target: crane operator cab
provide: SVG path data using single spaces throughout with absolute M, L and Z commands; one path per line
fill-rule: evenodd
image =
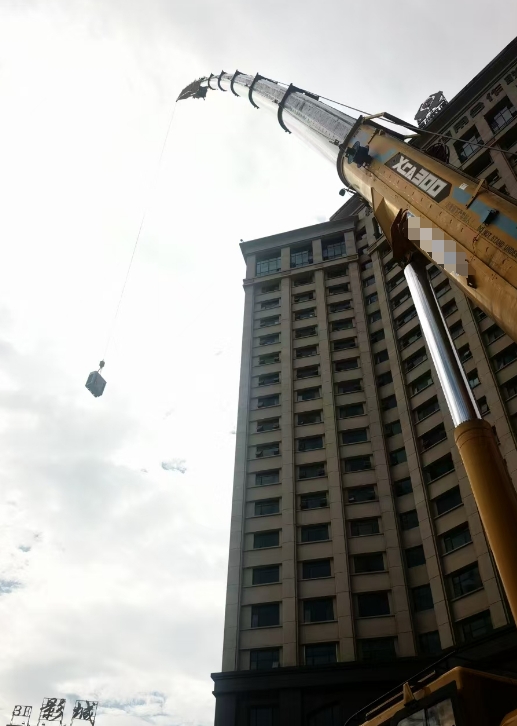
M 104 360 L 99 362 L 99 367 L 98 371 L 94 371 L 89 374 L 86 384 L 86 388 L 91 392 L 94 397 L 99 397 L 103 394 L 106 384 L 106 380 L 101 376 L 100 372 L 103 368 L 105 364 Z
M 366 713 L 362 726 L 517 726 L 517 680 L 461 667 L 457 667 L 436 678 L 436 671 L 418 682 L 405 683 L 401 691 L 377 704 Z M 354 726 L 360 722 L 354 719 Z M 429 682 L 429 677 L 435 679 Z

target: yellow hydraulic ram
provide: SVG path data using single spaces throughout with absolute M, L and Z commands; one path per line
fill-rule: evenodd
M 513 339 L 517 340 L 517 207 L 514 200 L 490 188 L 486 184 L 406 143 L 405 136 L 384 128 L 370 116 L 356 119 L 324 103 L 318 96 L 291 85 L 287 86 L 258 75 L 253 77 L 237 71 L 233 75 L 223 72 L 191 83 L 178 98 L 205 98 L 208 90 L 231 91 L 233 95 L 246 98 L 256 108 L 266 108 L 274 112 L 283 130 L 301 137 L 336 165 L 341 180 L 369 204 L 393 249 L 394 257 L 403 268 L 426 342 L 443 389 L 455 428 L 455 438 L 503 583 L 513 615 L 517 621 L 517 495 L 489 424 L 482 419 L 430 284 L 425 265 L 432 260 Z M 420 130 L 388 114 L 378 114 L 375 118 L 383 118 L 415 131 Z

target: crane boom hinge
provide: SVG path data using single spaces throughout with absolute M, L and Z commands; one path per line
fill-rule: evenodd
M 234 95 L 239 96 L 234 89 L 234 83 L 238 75 L 245 75 L 240 72 L 241 71 L 236 70 L 231 80 L 230 85 L 230 89 Z
M 217 78 L 217 80 L 218 86 L 221 91 L 226 92 L 226 89 L 222 88 L 220 80 L 221 80 L 221 77 L 225 72 L 223 69 Z
M 254 78 L 249 88 L 248 97 L 250 102 L 255 108 L 259 108 L 259 106 L 253 101 L 252 94 L 255 84 L 260 80 L 265 80 L 269 81 L 272 80 L 265 77 L 264 77 L 257 73 Z M 272 81 L 270 81 L 274 83 L 276 82 Z
M 292 133 L 283 122 L 282 113 L 289 95 L 294 92 L 301 93 L 315 100 L 319 100 L 319 96 L 306 91 L 302 89 L 295 86 L 291 83 L 287 89 L 282 99 L 279 104 L 278 111 L 278 119 L 280 126 L 288 133 Z

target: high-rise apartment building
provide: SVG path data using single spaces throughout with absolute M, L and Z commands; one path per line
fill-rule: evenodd
M 418 670 L 445 649 L 459 647 L 479 664 L 496 654 L 502 663 L 517 643 L 503 592 L 453 436 L 453 425 L 428 351 L 405 278 L 367 205 L 354 196 L 326 223 L 240 244 L 246 263 L 244 325 L 222 674 L 215 674 L 216 726 L 338 726 L 359 707 Z M 452 163 L 517 197 L 516 165 L 498 152 L 468 144 L 474 142 L 517 150 L 517 58 L 513 44 L 484 69 L 427 127 L 463 141 L 450 140 Z M 428 269 L 446 321 L 481 413 L 494 426 L 511 475 L 517 484 L 517 345 L 455 287 L 437 266 Z

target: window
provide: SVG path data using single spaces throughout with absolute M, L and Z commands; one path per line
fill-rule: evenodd
M 280 470 L 278 469 L 266 471 L 257 472 L 255 476 L 255 486 L 261 486 L 275 484 L 280 482 Z
M 463 364 L 468 361 L 472 357 L 472 353 L 468 344 L 466 344 L 458 349 L 458 356 L 461 363 Z
M 321 423 L 322 419 L 321 411 L 313 411 L 301 413 L 297 415 L 297 425 L 305 425 Z
M 342 360 L 335 362 L 334 367 L 336 372 L 340 372 L 355 369 L 359 367 L 359 360 L 356 356 L 356 358 L 350 358 Z
M 421 634 L 419 634 L 418 638 L 419 650 L 421 654 L 430 655 L 438 655 L 441 651 L 441 644 L 438 630 Z
M 375 283 L 375 276 L 373 275 L 368 277 L 363 280 L 363 287 L 366 288 L 369 286 L 374 285 Z
M 257 408 L 264 408 L 279 405 L 280 401 L 280 397 L 278 393 L 274 395 L 259 397 L 258 399 Z
M 405 289 L 392 299 L 392 309 L 396 308 L 402 304 L 411 297 L 410 295 L 409 288 L 406 287 Z
M 270 419 L 265 419 L 257 421 L 257 425 L 256 432 L 264 432 L 268 431 L 277 430 L 280 428 L 280 418 L 272 418 Z
M 390 259 L 384 266 L 384 269 L 386 274 L 390 272 L 398 263 L 394 259 Z
M 260 308 L 262 310 L 266 310 L 274 308 L 279 307 L 280 303 L 280 298 L 275 298 L 277 299 L 273 299 L 266 301 L 262 302 Z
M 251 610 L 251 628 L 263 627 L 267 627 L 279 625 L 280 621 L 280 612 L 279 603 L 266 603 L 268 604 L 252 605 Z
M 260 500 L 255 502 L 254 511 L 254 516 L 263 516 L 267 515 L 276 514 L 280 512 L 280 499 L 266 499 L 264 500 Z
M 390 465 L 393 466 L 403 463 L 407 461 L 407 456 L 406 451 L 404 447 L 390 452 L 389 453 L 389 457 Z
M 275 316 L 271 316 L 262 318 L 259 322 L 259 326 L 260 328 L 273 326 L 279 324 L 280 322 L 280 317 L 281 316 L 277 315 Z
M 418 422 L 423 420 L 435 412 L 439 410 L 439 406 L 437 397 L 433 395 L 433 397 L 419 406 L 414 410 L 415 416 L 416 421 Z
M 410 391 L 411 395 L 415 395 L 429 386 L 433 383 L 432 375 L 430 370 L 423 374 L 413 381 L 410 385 Z
M 386 284 L 388 291 L 391 291 L 397 287 L 405 278 L 404 273 L 400 272 L 388 281 L 387 282 Z
M 370 324 L 372 324 L 380 320 L 382 320 L 382 316 L 380 310 L 376 310 L 368 316 L 368 320 Z
M 278 282 L 273 282 L 261 286 L 260 291 L 261 294 L 266 294 L 279 291 L 280 289 L 280 283 Z
M 366 231 L 364 227 L 356 231 L 356 243 L 358 243 L 365 238 L 366 238 Z M 366 250 L 366 247 L 360 249 L 365 250 Z
M 357 487 L 346 489 L 347 493 L 348 503 L 358 503 L 371 501 L 375 501 L 377 498 L 374 485 L 366 485 L 368 486 Z
M 373 662 L 388 661 L 396 658 L 395 645 L 395 639 L 392 637 L 388 637 L 384 638 L 358 639 L 359 651 L 359 659 L 364 662 Z
M 400 345 L 402 349 L 407 347 L 421 338 L 422 334 L 420 326 L 417 326 L 400 339 Z
M 269 353 L 271 354 L 266 354 L 259 356 L 259 365 L 267 365 L 276 363 L 280 361 L 280 353 Z
M 313 345 L 309 346 L 306 346 L 295 349 L 295 357 L 299 359 L 300 358 L 310 357 L 318 354 L 318 350 L 317 345 Z
M 266 566 L 253 568 L 252 573 L 252 581 L 253 585 L 276 583 L 280 581 L 280 565 L 270 565 Z
M 373 262 L 370 260 L 367 261 L 361 264 L 361 271 L 365 271 L 372 268 L 373 266 Z
M 324 447 L 323 440 L 323 436 L 312 436 L 301 439 L 298 439 L 298 451 L 310 451 L 318 449 L 322 449 Z
M 254 541 L 253 548 L 255 549 L 271 547 L 279 547 L 279 530 L 274 531 L 270 531 L 257 533 L 254 534 Z
M 486 182 L 491 186 L 498 182 L 501 178 L 500 174 L 498 169 L 496 169 L 493 171 L 485 177 Z
M 369 294 L 365 298 L 365 303 L 366 305 L 370 305 L 376 302 L 378 302 L 378 294 L 377 292 Z
M 428 274 L 430 279 L 434 279 L 441 271 L 441 268 L 437 267 L 436 265 L 432 265 L 432 266 L 428 268 Z
M 312 244 L 304 248 L 300 248 L 292 251 L 290 256 L 291 260 L 291 268 L 295 268 L 305 266 L 313 263 L 313 259 Z
M 416 510 L 410 510 L 410 511 L 399 514 L 401 529 L 405 531 L 415 528 L 419 525 L 418 516 Z
M 259 345 L 261 346 L 274 344 L 280 342 L 280 335 L 281 334 L 277 333 L 275 334 L 271 334 L 259 337 Z
M 352 309 L 352 304 L 351 300 L 347 300 L 329 305 L 329 312 L 332 314 Z
M 380 534 L 378 518 L 367 518 L 363 519 L 352 520 L 350 523 L 351 536 L 366 536 Z
M 359 617 L 370 617 L 381 616 L 390 614 L 390 608 L 388 594 L 387 592 L 375 592 L 373 593 L 366 593 L 357 595 L 357 608 Z
M 339 257 L 346 256 L 346 247 L 344 239 L 343 234 L 338 235 L 340 236 L 323 241 L 322 247 L 323 259 L 326 260 L 333 259 Z
M 448 302 L 441 308 L 444 318 L 446 318 L 458 310 L 458 308 L 455 299 L 453 299 Z
M 419 546 L 412 547 L 405 550 L 406 559 L 406 563 L 408 568 L 424 565 L 426 561 L 425 558 L 424 550 L 422 545 L 417 545 Z
M 412 493 L 412 485 L 410 477 L 405 477 L 405 478 L 398 480 L 394 482 L 394 492 L 397 497 L 402 496 L 406 494 Z
M 362 379 L 354 379 L 349 381 L 344 381 L 337 384 L 337 394 L 347 394 L 362 391 Z
M 315 325 L 296 329 L 294 332 L 294 335 L 296 339 L 304 338 L 313 336 L 317 334 L 317 326 Z
M 450 326 L 449 330 L 451 337 L 453 340 L 457 338 L 463 333 L 464 333 L 464 330 L 461 319 Z
M 311 377 L 319 376 L 319 365 L 313 365 L 296 369 L 296 379 L 303 379 Z
M 384 410 L 389 410 L 396 407 L 397 403 L 395 395 L 391 395 L 382 399 L 381 400 L 381 408 Z
M 368 455 L 362 455 L 364 456 L 349 457 L 344 459 L 345 469 L 345 473 L 350 473 L 372 469 L 371 457 Z
M 380 572 L 385 570 L 383 553 L 368 553 L 366 554 L 356 555 L 353 557 L 354 567 L 354 572 L 357 574 L 375 572 Z
M 260 375 L 258 381 L 258 385 L 261 386 L 276 384 L 280 382 L 280 375 L 279 371 L 274 373 Z
M 330 286 L 327 288 L 329 296 L 330 295 L 336 295 L 340 294 L 347 293 L 350 291 L 350 284 L 348 283 L 343 283 L 339 285 Z
M 382 232 L 378 223 L 375 217 L 374 216 L 372 220 L 374 229 L 374 235 L 377 240 L 382 234 Z
M 375 364 L 379 364 L 388 360 L 389 359 L 389 355 L 386 348 L 374 355 L 374 360 Z
M 443 514 L 453 509 L 462 504 L 462 501 L 459 487 L 454 487 L 453 489 L 449 490 L 434 500 L 436 509 L 437 515 Z
M 488 405 L 487 401 L 486 396 L 483 396 L 476 400 L 477 405 L 480 413 L 483 416 L 489 413 L 490 411 L 489 405 Z
M 355 429 L 350 429 L 341 433 L 343 445 L 359 443 L 368 441 L 368 430 L 365 428 L 359 428 Z
M 273 256 L 267 259 L 257 260 L 256 265 L 256 276 L 261 276 L 265 275 L 272 274 L 281 270 L 281 257 L 275 252 Z
M 299 473 L 298 478 L 301 479 L 317 478 L 318 477 L 325 476 L 325 463 L 317 463 L 313 464 L 300 465 L 299 469 Z
M 385 423 L 384 428 L 385 436 L 389 438 L 395 435 L 403 433 L 402 432 L 400 420 L 395 421 L 390 423 Z
M 370 334 L 370 342 L 373 344 L 377 343 L 385 339 L 385 333 L 384 329 L 380 329 L 382 330 L 375 331 L 374 333 Z
M 504 395 L 507 400 L 511 398 L 517 394 L 517 376 L 506 382 L 503 386 Z
M 258 444 L 256 447 L 256 458 L 264 458 L 272 456 L 278 456 L 280 453 L 280 446 L 278 442 L 273 443 Z
M 334 620 L 333 602 L 332 598 L 322 598 L 320 599 L 306 600 L 303 602 L 304 622 L 307 623 L 329 621 Z
M 448 578 L 451 590 L 451 593 L 454 598 L 457 598 L 478 590 L 482 588 L 482 583 L 477 562 L 466 567 L 459 571 L 452 573 Z
M 269 648 L 271 649 L 250 650 L 250 670 L 266 670 L 279 667 L 280 663 L 279 659 L 280 655 L 280 648 Z M 263 708 L 253 709 L 258 712 L 268 710 Z M 262 726 L 261 722 L 256 722 L 256 726 Z
M 331 323 L 331 331 L 334 332 L 353 328 L 353 318 L 347 318 L 341 320 L 335 321 Z
M 417 313 L 415 307 L 411 306 L 408 310 L 401 315 L 397 317 L 395 321 L 397 328 L 400 328 L 415 317 L 416 317 Z
M 294 318 L 295 321 L 307 319 L 311 318 L 316 317 L 316 307 L 306 308 L 300 311 L 294 313 Z
M 504 335 L 504 332 L 498 325 L 494 324 L 486 330 L 484 334 L 485 342 L 489 344 L 495 341 Z
M 426 610 L 433 609 L 434 605 L 430 584 L 412 588 L 411 592 L 412 594 L 413 605 L 416 612 L 420 612 Z
M 297 303 L 301 303 L 311 301 L 315 299 L 315 295 L 314 291 L 309 291 L 302 293 L 296 294 L 295 293 L 293 302 L 296 304 Z
M 327 496 L 325 492 L 318 493 L 314 493 L 302 495 L 300 501 L 302 510 L 314 509 L 319 508 L 327 507 L 328 503 L 327 500 Z
M 469 642 L 488 634 L 493 630 L 492 625 L 490 611 L 486 609 L 486 611 L 479 613 L 458 622 L 457 626 L 460 638 L 463 642 Z
M 429 483 L 455 470 L 451 454 L 449 453 L 428 465 L 423 470 L 426 483 Z
M 335 279 L 344 276 L 348 274 L 348 266 L 344 266 L 334 267 L 326 270 L 325 275 L 326 279 L 330 280 L 331 279 Z
M 311 560 L 303 562 L 302 565 L 303 579 L 317 579 L 331 576 L 331 565 L 329 559 L 324 559 L 322 560 Z
M 355 337 L 352 337 L 344 339 L 338 340 L 333 342 L 333 351 L 339 351 L 353 348 L 357 345 Z
M 487 317 L 486 313 L 480 308 L 476 306 L 473 310 L 473 312 L 476 318 L 477 322 L 480 322 Z
M 387 371 L 377 376 L 377 386 L 380 387 L 387 385 L 393 382 L 391 371 Z
M 471 536 L 468 523 L 465 523 L 444 534 L 441 538 L 445 552 L 448 553 L 453 551 L 463 546 L 464 545 L 472 542 Z
M 467 379 L 469 384 L 471 388 L 472 389 L 480 385 L 480 381 L 478 375 L 477 368 L 475 368 L 467 374 Z
M 441 297 L 451 290 L 450 285 L 448 278 L 434 288 L 434 291 L 437 299 L 441 298 Z
M 473 126 L 467 133 L 462 136 L 460 140 L 454 142 L 454 146 L 456 150 L 459 159 L 462 164 L 464 162 L 479 150 L 482 140 L 479 135 L 475 126 Z
M 324 541 L 329 540 L 329 528 L 328 524 L 320 524 L 318 525 L 309 525 L 301 527 L 301 542 L 311 542 Z
M 319 643 L 321 644 L 305 645 L 305 664 L 308 666 L 313 666 L 331 664 L 337 662 L 336 649 L 336 643 Z
M 517 110 L 511 103 L 507 97 L 505 97 L 494 107 L 487 113 L 485 117 L 494 135 L 511 122 L 517 114 Z
M 420 437 L 420 444 L 423 451 L 425 451 L 429 449 L 435 445 L 443 441 L 447 438 L 444 424 L 442 423 L 430 430 Z
M 344 406 L 339 407 L 338 411 L 339 415 L 339 418 L 347 418 L 364 414 L 364 403 L 359 403 L 355 404 L 351 404 Z
M 315 282 L 314 281 L 314 275 L 310 273 L 308 274 L 300 275 L 297 277 L 293 279 L 293 284 L 296 288 L 296 286 L 301 286 Z
M 263 707 L 250 707 L 250 715 L 249 726 L 275 726 L 276 720 L 277 709 L 270 706 Z
M 311 388 L 301 389 L 296 392 L 297 396 L 297 401 L 305 401 L 312 400 L 316 399 L 320 397 L 320 387 L 313 387 Z

